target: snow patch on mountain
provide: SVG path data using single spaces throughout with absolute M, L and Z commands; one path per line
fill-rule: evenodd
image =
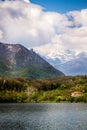
M 34 48 L 39 54 L 40 55 L 48 62 L 52 65 L 57 69 L 61 70 L 65 75 L 76 75 L 87 74 L 87 51 L 85 50 L 81 50 L 81 48 L 77 50 L 71 49 L 70 50 L 65 48 L 58 48 L 60 47 L 52 48 L 48 47 L 47 49 L 43 47 L 43 49 L 39 47 L 40 48 Z M 47 50 L 48 48 L 48 52 Z

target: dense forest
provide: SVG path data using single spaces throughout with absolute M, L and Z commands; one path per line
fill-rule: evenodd
M 8 102 L 15 102 L 19 103 L 24 102 L 24 103 L 33 102 L 87 102 L 87 76 L 85 75 L 83 76 L 63 76 L 56 78 L 49 79 L 43 80 L 30 79 L 19 77 L 21 78 L 0 78 L 0 101 L 1 103 Z

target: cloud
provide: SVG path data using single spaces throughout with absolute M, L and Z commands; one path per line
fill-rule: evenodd
M 0 29 L 0 39 L 2 39 L 3 35 L 2 31 Z
M 87 9 L 84 9 L 80 11 L 71 11 L 65 14 L 61 14 L 56 12 L 46 12 L 41 6 L 34 4 L 32 4 L 29 0 L 29 2 L 25 0 L 23 1 L 12 1 L 14 2 L 8 1 L 4 2 L 0 2 L 0 41 L 10 43 L 20 43 L 27 47 L 28 48 L 33 47 L 41 53 L 45 55 L 49 54 L 49 50 L 51 52 L 55 51 L 71 49 L 78 51 L 79 50 L 81 51 L 86 50 L 87 46 L 87 17 L 86 19 L 87 13 Z
M 7 1 L 8 2 L 4 2 L 0 3 L 0 19 L 1 17 L 0 26 L 0 30 L 2 30 L 4 36 L 3 37 L 2 41 L 6 42 L 15 43 L 22 43 L 27 45 L 25 46 L 28 46 L 35 45 L 38 40 L 40 39 L 39 36 L 40 31 L 39 30 L 37 25 L 38 23 L 38 21 L 42 11 L 41 12 L 42 8 L 41 7 L 33 4 L 26 4 L 28 3 L 21 1 L 23 2 L 17 1 L 13 2 Z
M 25 2 L 30 3 L 30 1 L 28 0 L 24 0 Z

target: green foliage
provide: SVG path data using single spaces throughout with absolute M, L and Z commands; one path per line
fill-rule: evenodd
M 0 102 L 25 102 L 25 101 L 27 98 L 27 96 L 25 92 L 20 92 L 12 91 L 4 90 L 6 91 L 1 91 L 0 94 Z
M 54 79 L 39 80 L 23 78 L 22 77 L 16 78 L 0 78 L 0 102 L 87 102 L 87 76 L 62 76 L 64 77 L 52 78 Z M 71 93 L 75 91 L 83 92 L 81 96 L 72 97 L 71 94 Z

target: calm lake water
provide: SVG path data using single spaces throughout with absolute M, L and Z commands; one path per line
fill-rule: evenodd
M 42 103 L 44 104 L 0 104 L 0 130 L 87 130 L 87 104 L 79 104 L 61 103 L 55 104 L 57 103 L 46 103 L 48 104 Z

